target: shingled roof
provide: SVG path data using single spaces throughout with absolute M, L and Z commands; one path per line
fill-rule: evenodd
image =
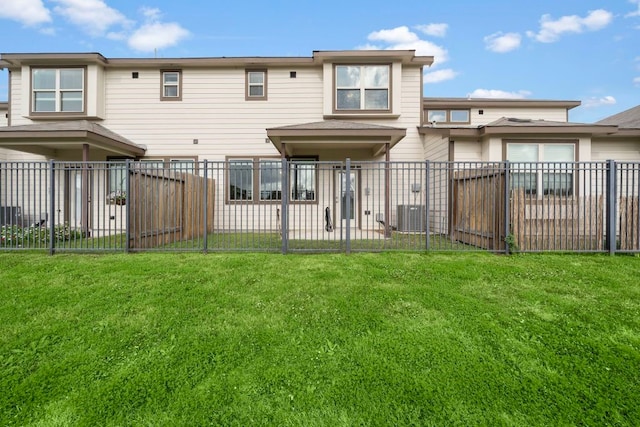
M 621 129 L 640 129 L 640 105 L 639 105 L 601 120 L 595 123 L 597 124 L 610 125 L 617 125 Z

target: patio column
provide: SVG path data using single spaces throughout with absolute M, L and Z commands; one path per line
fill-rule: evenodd
M 82 196 L 81 207 L 81 230 L 86 237 L 89 237 L 89 185 L 88 172 L 89 150 L 89 144 L 83 144 L 82 149 L 82 160 L 81 191 Z
M 385 201 L 384 207 L 385 211 L 384 215 L 385 221 L 385 233 L 384 231 L 385 238 L 391 237 L 391 218 L 390 214 L 391 210 L 390 205 L 390 189 L 391 185 L 390 180 L 391 175 L 390 170 L 390 143 L 385 143 L 385 190 L 384 197 Z

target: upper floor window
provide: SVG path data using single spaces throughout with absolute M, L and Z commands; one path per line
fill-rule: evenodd
M 161 76 L 162 80 L 161 85 L 161 101 L 182 100 L 182 74 L 180 70 L 166 70 L 161 72 Z
M 541 195 L 552 195 L 569 196 L 573 194 L 574 181 L 573 174 L 575 155 L 575 144 L 569 143 L 507 143 L 507 160 L 511 161 L 511 188 L 523 188 L 526 194 Z
M 443 109 L 441 110 L 427 110 L 427 121 L 432 124 L 444 123 L 449 124 L 470 124 L 470 111 L 465 109 Z
M 37 113 L 80 113 L 84 111 L 84 68 L 62 68 L 58 69 L 50 68 L 34 68 L 32 71 L 32 112 Z
M 267 70 L 246 70 L 246 92 L 245 100 L 267 100 Z
M 341 111 L 345 110 L 366 111 L 390 111 L 390 65 L 337 65 L 335 68 L 335 85 L 336 89 L 335 98 L 335 109 Z

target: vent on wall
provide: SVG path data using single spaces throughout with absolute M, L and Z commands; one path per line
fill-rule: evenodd
M 139 72 L 132 72 L 132 78 L 134 79 L 138 79 L 139 75 Z

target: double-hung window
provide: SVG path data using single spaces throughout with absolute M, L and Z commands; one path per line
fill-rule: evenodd
M 80 113 L 84 112 L 84 85 L 85 75 L 84 68 L 62 68 L 58 69 L 50 68 L 32 68 L 32 111 L 35 113 Z
M 246 70 L 246 80 L 245 78 L 246 93 L 245 100 L 267 100 L 267 70 Z
M 526 194 L 539 195 L 571 196 L 574 192 L 574 178 L 575 144 L 571 143 L 507 143 L 507 158 L 511 163 L 511 188 L 523 188 Z
M 335 68 L 335 80 L 336 84 L 335 103 L 335 109 L 341 111 L 390 111 L 390 65 L 337 65 Z
M 254 199 L 253 192 L 253 159 L 232 159 L 234 160 L 229 160 L 228 165 L 229 187 L 228 188 L 230 201 L 250 201 Z
M 165 70 L 161 72 L 161 100 L 166 101 L 170 101 L 174 100 L 178 101 L 182 99 L 182 74 L 180 70 Z

